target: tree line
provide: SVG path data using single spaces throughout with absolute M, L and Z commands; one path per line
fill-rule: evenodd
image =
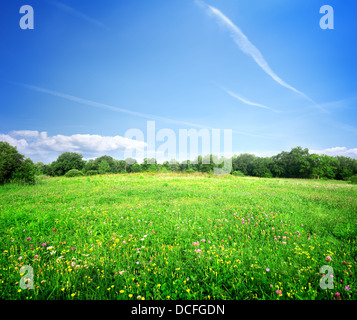
M 34 163 L 18 153 L 17 149 L 6 142 L 0 142 L 0 183 L 23 180 L 27 182 L 34 182 L 34 175 L 65 176 L 130 173 L 145 172 L 177 172 L 190 173 L 199 172 L 212 174 L 215 167 L 223 167 L 223 159 L 213 155 L 199 156 L 193 161 L 188 160 L 181 162 L 174 160 L 159 163 L 154 159 L 145 159 L 140 164 L 134 159 L 117 160 L 110 156 L 105 155 L 92 160 L 85 161 L 81 154 L 73 152 L 63 152 L 54 162 L 47 164 L 40 162 Z M 339 180 L 355 181 L 357 173 L 357 159 L 344 156 L 334 156 L 310 154 L 308 148 L 296 147 L 289 152 L 284 151 L 271 157 L 261 157 L 246 153 L 237 155 L 230 158 L 232 165 L 229 174 L 236 176 L 248 176 L 272 178 L 334 179 Z

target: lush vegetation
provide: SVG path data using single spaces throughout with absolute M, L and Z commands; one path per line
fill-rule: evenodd
M 284 151 L 277 155 L 272 157 L 258 157 L 252 154 L 244 154 L 236 155 L 231 158 L 232 162 L 232 167 L 230 173 L 236 176 L 243 176 L 291 178 L 327 179 L 348 180 L 353 176 L 357 174 L 357 160 L 347 157 L 341 156 L 333 157 L 325 155 L 310 154 L 308 149 L 304 149 L 297 147 L 288 152 Z M 208 173 L 212 173 L 214 167 L 223 167 L 223 158 L 219 159 L 213 155 L 208 155 L 204 157 L 200 156 L 194 161 L 189 160 L 181 163 L 175 160 L 167 161 L 161 164 L 154 159 L 145 159 L 140 165 L 135 159 L 118 160 L 108 156 L 99 157 L 94 160 L 84 161 L 82 155 L 71 152 L 66 152 L 59 156 L 57 160 L 49 164 L 36 163 L 37 173 L 52 176 L 60 176 L 72 169 L 79 170 L 88 175 L 92 174 L 154 172 L 175 172 L 192 173 L 197 172 Z
M 330 299 L 355 300 L 357 296 L 357 242 L 357 186 L 341 181 L 255 178 L 201 174 L 181 174 L 137 173 L 133 174 L 84 176 L 71 178 L 42 176 L 36 185 L 8 184 L 0 187 L 0 299 L 233 299 Z M 325 265 L 333 267 L 334 289 L 321 289 L 319 269 Z M 26 265 L 33 267 L 33 289 L 20 289 L 20 277 L 29 275 L 20 274 L 21 267 Z
M 31 159 L 28 159 L 18 152 L 17 149 L 6 142 L 0 141 L 0 185 L 9 182 L 23 182 L 31 184 L 35 182 L 35 175 L 36 169 Z

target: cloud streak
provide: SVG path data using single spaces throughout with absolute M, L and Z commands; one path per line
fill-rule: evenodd
M 264 72 L 268 74 L 272 79 L 282 86 L 298 94 L 306 99 L 310 102 L 316 107 L 323 111 L 326 111 L 308 96 L 304 93 L 298 90 L 284 81 L 272 70 L 260 51 L 257 47 L 253 45 L 245 34 L 226 16 L 222 12 L 216 8 L 207 4 L 200 0 L 196 0 L 197 4 L 208 12 L 208 14 L 216 18 L 220 25 L 228 29 L 230 33 L 232 38 L 239 48 L 243 52 L 252 58 Z
M 265 105 L 253 102 L 246 99 L 233 92 L 229 90 L 224 89 L 225 92 L 234 98 L 242 102 L 247 105 L 252 106 L 269 110 L 273 112 L 278 113 L 279 111 Z
M 63 11 L 68 13 L 80 19 L 90 23 L 91 24 L 104 29 L 109 30 L 103 23 L 97 20 L 92 18 L 85 14 L 61 2 L 56 0 L 53 0 L 48 2 L 54 5 Z
M 120 113 L 128 114 L 134 116 L 152 120 L 172 123 L 186 126 L 191 127 L 211 130 L 216 128 L 211 127 L 195 123 L 187 122 L 154 115 L 133 111 L 126 109 L 113 106 L 89 100 L 80 98 L 75 96 L 44 88 L 27 84 L 9 81 L 8 82 L 14 85 L 20 86 L 39 92 L 64 99 L 70 101 L 78 103 L 92 107 L 104 109 Z M 270 138 L 266 135 L 259 135 L 247 132 L 240 131 L 236 130 L 232 130 L 232 133 L 242 135 L 250 136 L 260 138 Z

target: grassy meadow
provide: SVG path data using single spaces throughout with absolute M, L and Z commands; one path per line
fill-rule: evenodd
M 357 224 L 357 186 L 335 181 L 249 178 L 245 177 L 172 174 L 119 174 L 73 178 L 51 178 L 41 177 L 36 185 L 28 186 L 11 184 L 0 187 L 0 299 L 69 299 L 174 300 L 179 299 L 228 300 L 327 299 L 357 300 L 357 250 L 356 246 Z M 322 289 L 320 268 L 326 264 L 333 268 L 333 289 Z M 20 271 L 22 266 L 30 266 L 33 271 L 33 289 L 21 289 L 20 281 L 30 274 Z

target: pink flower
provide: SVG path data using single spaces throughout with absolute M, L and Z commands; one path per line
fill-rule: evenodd
M 330 256 L 329 256 L 327 256 L 325 260 L 328 262 L 333 260 L 332 259 Z
M 72 262 L 71 265 L 73 268 L 75 266 L 75 262 Z
M 280 296 L 282 295 L 282 291 L 280 290 L 276 290 L 275 293 Z
M 22 256 L 21 255 L 18 259 L 18 260 L 22 260 Z
M 120 275 L 124 273 L 126 271 L 119 271 L 119 273 Z
M 40 246 L 44 246 L 43 247 L 47 245 L 48 244 L 44 243 Z
M 341 300 L 341 294 L 338 292 L 336 292 L 334 296 L 335 298 L 336 299 Z
M 285 245 L 286 243 L 287 242 L 283 242 L 281 243 Z
M 271 270 L 268 268 L 266 268 L 266 271 L 269 272 Z
M 205 239 L 201 239 L 201 242 L 205 242 L 206 240 Z
M 346 284 L 345 289 L 346 291 L 350 291 L 351 289 L 348 284 L 347 286 Z
M 30 241 L 31 239 L 31 237 L 29 237 L 28 236 L 27 241 Z
M 198 246 L 199 245 L 199 241 L 195 242 L 193 242 L 192 245 L 194 246 Z
M 194 251 L 197 253 L 201 253 L 203 251 L 200 249 L 195 249 Z

